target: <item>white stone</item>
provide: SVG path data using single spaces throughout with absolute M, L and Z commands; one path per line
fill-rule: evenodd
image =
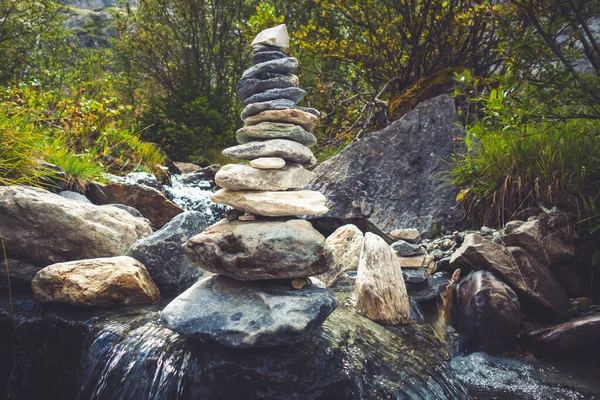
M 325 206 L 326 200 L 320 192 L 303 190 L 295 191 L 235 191 L 226 189 L 222 189 L 211 195 L 211 199 L 214 203 L 227 205 L 250 214 L 275 217 L 284 216 L 309 215 L 319 215 L 327 213 L 329 209 Z
M 247 165 L 237 164 L 227 164 L 220 169 L 215 176 L 215 183 L 224 189 L 239 190 L 283 191 L 289 189 L 296 189 L 303 188 L 314 179 L 315 174 L 305 169 L 301 166 L 297 164 L 289 164 L 283 169 L 272 170 L 258 169 Z
M 380 237 L 371 233 L 366 233 L 357 273 L 355 291 L 359 310 L 372 320 L 389 324 L 400 324 L 408 322 L 410 318 L 410 305 L 399 261 L 391 247 Z
M 260 45 L 267 45 L 279 47 L 281 49 L 287 49 L 289 46 L 289 40 L 287 28 L 285 24 L 282 24 L 275 27 L 266 29 L 260 32 L 251 43 L 251 46 Z
M 277 157 L 262 157 L 250 161 L 250 166 L 260 169 L 280 169 L 285 167 L 286 163 L 284 159 Z

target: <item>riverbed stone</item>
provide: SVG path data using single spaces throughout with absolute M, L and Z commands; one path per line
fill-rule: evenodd
M 360 257 L 364 242 L 364 235 L 360 229 L 352 224 L 347 224 L 335 230 L 325 241 L 331 250 L 331 268 L 326 272 L 318 277 L 325 282 L 327 287 L 331 287 L 335 286 L 336 282 L 345 272 L 352 271 L 356 271 L 358 268 Z
M 218 275 L 209 277 L 199 282 L 171 302 L 161 313 L 161 324 L 182 335 L 195 338 L 214 340 L 227 347 L 236 348 L 249 348 L 287 345 L 300 342 L 312 336 L 321 326 L 329 314 L 335 310 L 337 303 L 333 294 L 326 290 L 312 285 L 307 285 L 300 289 L 294 289 L 287 280 L 248 282 L 242 282 Z
M 89 259 L 54 264 L 40 270 L 32 281 L 32 287 L 36 300 L 42 302 L 56 302 L 79 306 L 97 306 L 104 307 L 108 306 L 153 303 L 159 299 L 160 293 L 143 264 L 133 258 L 125 256 Z
M 302 127 L 291 123 L 271 122 L 261 122 L 252 126 L 245 126 L 236 132 L 236 138 L 239 144 L 244 144 L 258 140 L 283 139 L 292 140 L 309 147 L 316 145 L 316 137 L 311 133 L 307 131 Z
M 251 142 L 227 148 L 221 153 L 225 156 L 234 159 L 251 160 L 263 157 L 278 157 L 304 165 L 312 166 L 316 163 L 316 159 L 311 151 L 305 146 L 295 141 L 283 139 L 273 139 L 269 140 L 256 142 Z
M 298 59 L 291 57 L 287 57 L 283 58 L 279 58 L 267 61 L 254 65 L 248 69 L 244 71 L 242 75 L 242 79 L 247 78 L 253 78 L 260 74 L 269 73 L 287 74 L 292 72 L 296 70 L 298 66 Z
M 0 187 L 0 230 L 8 256 L 40 267 L 45 267 L 54 263 L 81 259 L 124 255 L 131 245 L 139 239 L 148 236 L 152 233 L 152 229 L 146 220 L 134 217 L 126 212 L 115 207 L 102 207 L 65 198 L 42 189 L 23 186 Z
M 298 87 L 287 87 L 283 88 L 277 88 L 266 90 L 262 92 L 254 94 L 242 101 L 247 105 L 259 102 L 263 102 L 280 99 L 287 99 L 297 103 L 301 100 L 307 95 L 306 91 Z
M 304 215 L 318 215 L 326 213 L 328 209 L 325 205 L 326 201 L 325 197 L 319 192 L 302 190 L 292 191 L 235 191 L 226 189 L 222 189 L 211 195 L 211 199 L 214 203 L 227 205 L 250 214 L 274 217 Z
M 277 122 L 289 124 L 299 125 L 307 131 L 312 132 L 316 123 L 318 118 L 314 115 L 310 113 L 295 109 L 288 109 L 284 110 L 267 110 L 248 118 L 244 120 L 245 125 L 250 126 L 260 124 L 266 122 Z
M 299 82 L 298 77 L 292 74 L 287 75 L 275 74 L 274 76 L 267 79 L 243 78 L 239 80 L 236 86 L 236 90 L 239 97 L 243 102 L 253 95 L 267 91 L 271 89 L 283 89 L 295 87 L 298 87 Z
M 184 251 L 187 257 L 203 269 L 239 280 L 282 279 L 290 279 L 308 277 L 326 272 L 330 267 L 330 250 L 321 234 L 316 231 L 308 221 L 297 219 L 289 220 L 220 221 L 187 241 L 184 245 Z
M 314 178 L 315 174 L 305 169 L 301 166 L 297 164 L 289 164 L 281 169 L 258 169 L 251 166 L 236 164 L 229 164 L 222 167 L 215 177 L 215 182 L 221 187 L 226 189 L 237 190 L 284 191 L 290 189 L 298 189 L 304 187 Z
M 426 253 L 424 249 L 420 245 L 408 243 L 407 241 L 403 240 L 398 240 L 391 245 L 391 246 L 394 251 L 396 251 L 397 255 L 403 257 L 409 257 L 422 255 Z
M 254 47 L 260 45 L 264 45 L 277 47 L 283 50 L 289 47 L 289 38 L 287 28 L 285 24 L 281 24 L 274 27 L 266 29 L 260 32 L 254 39 L 250 45 Z
M 363 248 L 360 258 L 356 280 L 356 286 L 355 290 L 357 302 L 357 306 L 362 313 L 372 320 L 388 324 L 402 324 L 408 322 L 410 318 L 410 305 L 399 260 L 394 252 L 386 242 L 377 235 L 367 232 L 365 236 Z
M 243 121 L 248 118 L 258 114 L 264 111 L 271 110 L 283 110 L 294 109 L 309 113 L 317 117 L 320 117 L 320 112 L 313 108 L 297 106 L 295 102 L 287 99 L 282 98 L 273 100 L 249 104 L 244 108 L 240 116 Z
M 398 229 L 392 230 L 389 234 L 390 237 L 395 240 L 403 240 L 409 243 L 413 243 L 415 244 L 421 242 L 421 236 L 418 230 L 413 228 L 408 228 L 404 229 Z
M 280 169 L 286 166 L 286 163 L 284 159 L 277 157 L 262 157 L 250 161 L 249 164 L 252 167 L 260 169 L 265 169 L 269 170 L 276 169 Z
M 206 214 L 194 211 L 189 211 L 178 215 L 162 228 L 151 235 L 134 243 L 127 253 L 127 255 L 134 258 L 144 264 L 161 293 L 181 293 L 192 285 L 203 275 L 204 271 L 187 258 L 185 257 L 182 245 L 191 237 L 201 232 L 210 225 Z

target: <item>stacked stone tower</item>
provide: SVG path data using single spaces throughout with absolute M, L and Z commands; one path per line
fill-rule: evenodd
M 310 223 L 295 216 L 327 213 L 325 198 L 320 192 L 301 190 L 315 175 L 303 167 L 315 164 L 316 160 L 308 147 L 316 145 L 316 137 L 311 133 L 319 115 L 319 111 L 296 105 L 307 93 L 298 86 L 298 78 L 292 74 L 298 66 L 297 60 L 286 56 L 282 51 L 289 46 L 287 30 L 284 24 L 261 32 L 252 43 L 254 51 L 253 66 L 244 72 L 237 86 L 237 92 L 246 105 L 241 116 L 245 125 L 235 134 L 240 145 L 223 150 L 223 154 L 236 160 L 247 160 L 250 164 L 232 164 L 223 166 L 214 179 L 221 189 L 212 196 L 213 202 L 231 206 L 234 210 L 223 220 L 188 240 L 184 245 L 185 255 L 202 268 L 216 274 L 197 283 L 170 303 L 161 314 L 161 323 L 178 333 L 193 337 L 213 339 L 229 347 L 262 347 L 291 344 L 304 340 L 318 330 L 337 304 L 331 293 L 309 277 L 326 272 L 330 267 L 331 254 L 323 236 L 314 229 Z

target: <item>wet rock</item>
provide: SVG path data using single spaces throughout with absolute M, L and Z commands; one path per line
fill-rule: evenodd
M 144 264 L 161 293 L 180 293 L 188 288 L 202 276 L 204 271 L 184 256 L 182 245 L 191 237 L 201 232 L 210 224 L 205 214 L 192 211 L 183 213 L 178 215 L 162 228 L 150 236 L 136 241 L 126 254 Z
M 249 166 L 260 169 L 280 169 L 286 166 L 286 163 L 284 159 L 277 157 L 265 157 L 261 158 L 255 159 L 249 162 Z
M 289 47 L 289 38 L 287 28 L 285 24 L 280 24 L 278 26 L 266 29 L 260 32 L 254 39 L 251 44 L 253 47 L 261 45 L 266 46 L 271 46 L 276 47 L 281 49 L 285 49 Z
M 10 280 L 10 288 L 13 293 L 32 293 L 31 282 L 36 273 L 40 271 L 40 267 L 25 263 L 21 261 L 13 259 L 0 260 L 0 293 L 9 293 L 9 280 L 5 269 L 8 268 Z
M 540 329 L 527 333 L 524 337 L 524 341 L 529 349 L 541 357 L 555 357 L 566 358 L 581 361 L 581 360 L 596 361 L 600 354 L 600 314 L 596 314 L 588 315 L 560 324 Z
M 223 150 L 222 154 L 227 157 L 234 159 L 251 160 L 264 157 L 278 157 L 304 165 L 312 166 L 316 163 L 316 159 L 310 150 L 306 146 L 294 141 L 282 139 L 274 139 L 258 142 L 252 142 L 228 148 Z
M 425 250 L 419 245 L 412 244 L 407 242 L 403 240 L 398 240 L 391 245 L 392 249 L 401 257 L 408 257 L 417 256 L 425 254 Z
M 86 195 L 93 203 L 99 205 L 117 203 L 126 205 L 134 208 L 141 212 L 142 215 L 149 220 L 155 229 L 159 229 L 184 210 L 170 201 L 159 191 L 153 188 L 139 185 L 133 185 L 118 183 L 110 183 L 105 185 L 99 184 L 93 184 L 89 185 Z
M 390 324 L 402 324 L 408 322 L 410 318 L 410 305 L 399 262 L 396 255 L 385 241 L 372 233 L 366 233 L 357 273 L 356 284 L 356 290 L 357 306 L 361 312 L 374 321 Z
M 211 195 L 211 200 L 216 203 L 228 205 L 234 208 L 251 214 L 274 217 L 286 216 L 309 215 L 317 215 L 327 213 L 327 208 L 325 205 L 326 200 L 323 195 L 318 192 L 302 190 L 281 192 L 273 191 L 234 191 L 226 189 L 222 189 Z
M 256 125 L 250 126 L 245 126 L 236 132 L 236 138 L 238 143 L 245 144 L 254 141 L 274 139 L 285 139 L 297 142 L 309 147 L 316 145 L 316 139 L 314 135 L 300 126 L 288 123 L 272 122 L 261 122 Z M 295 114 L 300 111 L 292 110 Z M 264 114 L 264 112 L 258 115 Z
M 308 171 L 301 166 L 296 164 L 289 164 L 282 169 L 268 170 L 254 168 L 250 166 L 239 164 L 229 164 L 224 166 L 217 174 L 214 181 L 222 188 L 234 190 L 284 191 L 290 189 L 300 189 L 307 185 L 314 177 L 314 173 Z
M 284 89 L 298 86 L 298 77 L 294 75 L 277 75 L 271 78 L 265 79 L 244 78 L 240 79 L 236 86 L 236 90 L 239 97 L 244 102 L 254 95 L 273 89 Z
M 390 232 L 389 235 L 392 239 L 396 240 L 403 240 L 409 243 L 419 243 L 421 240 L 421 236 L 418 230 L 410 228 L 408 229 L 396 229 Z
M 160 295 L 159 290 L 153 282 L 145 267 L 138 261 L 130 257 L 120 256 L 118 257 L 90 259 L 53 264 L 39 271 L 32 281 L 32 290 L 37 301 L 44 302 L 56 302 L 79 306 L 106 306 L 151 303 L 158 301 Z
M 355 225 L 349 224 L 339 228 L 328 237 L 327 236 L 326 242 L 329 247 L 332 256 L 330 270 L 319 276 L 326 284 L 329 287 L 335 286 L 336 282 L 345 272 L 352 271 L 356 271 L 358 268 L 360 257 L 364 242 L 364 235 Z
M 330 251 L 323 236 L 316 231 L 309 222 L 297 219 L 284 221 L 257 220 L 253 221 L 222 221 L 208 228 L 184 244 L 184 250 L 187 257 L 203 269 L 239 280 L 282 279 L 302 278 L 321 274 L 330 268 Z
M 515 247 L 508 248 L 485 239 L 478 235 L 470 234 L 465 237 L 463 245 L 452 255 L 450 263 L 452 268 L 464 268 L 468 270 L 486 270 L 491 272 L 506 283 L 518 294 L 521 305 L 524 311 L 534 311 L 536 317 L 554 317 L 567 311 L 569 306 L 567 296 L 550 271 L 528 255 L 524 250 Z
M 407 282 L 406 286 L 409 297 L 417 303 L 426 303 L 435 300 L 437 300 L 451 282 L 450 275 L 444 272 L 437 272 L 430 278 L 425 280 L 425 284 L 410 284 Z M 403 271 L 422 271 L 422 269 L 418 270 L 409 270 L 403 269 Z
M 114 207 L 99 207 L 94 205 L 67 199 L 38 188 L 18 186 L 0 187 L 0 228 L 8 256 L 40 267 L 59 262 L 81 259 L 123 255 L 136 240 L 150 235 L 152 231 L 148 223 Z
M 283 52 L 279 51 L 264 51 L 254 54 L 252 58 L 252 62 L 254 65 L 274 60 L 286 58 L 286 56 Z
M 300 342 L 312 336 L 321 326 L 329 314 L 335 309 L 337 302 L 329 291 L 310 285 L 298 290 L 293 288 L 287 281 L 272 281 L 242 282 L 218 275 L 203 279 L 172 301 L 161 313 L 161 324 L 184 336 L 203 339 L 212 339 L 227 347 L 238 348 L 251 348 L 287 345 Z
M 477 271 L 471 273 L 461 281 L 456 289 L 456 307 L 454 325 L 460 336 L 459 351 L 469 353 L 477 351 L 485 351 L 489 353 L 497 353 L 507 350 L 514 343 L 521 328 L 521 312 L 518 297 L 511 288 L 488 271 Z
M 88 198 L 81 194 L 76 192 L 70 191 L 60 191 L 62 192 L 58 193 L 60 196 L 71 200 L 81 201 L 85 203 L 91 203 L 91 202 Z
M 245 105 L 248 105 L 254 103 L 271 101 L 272 100 L 285 99 L 293 101 L 296 104 L 306 96 L 306 91 L 300 88 L 296 87 L 289 87 L 281 89 L 270 89 L 263 92 L 254 94 L 243 101 Z
M 250 126 L 259 124 L 263 126 L 261 123 L 265 122 L 274 122 L 298 125 L 307 131 L 312 132 L 317 121 L 317 117 L 313 114 L 296 109 L 289 109 L 285 110 L 268 110 L 247 118 L 244 121 L 245 125 Z
M 458 119 L 453 99 L 445 94 L 420 104 L 412 111 L 382 130 L 368 135 L 365 139 L 351 144 L 339 153 L 317 166 L 314 171 L 318 176 L 311 185 L 311 189 L 321 191 L 327 198 L 330 211 L 326 216 L 336 218 L 366 217 L 386 232 L 409 227 L 423 232 L 453 228 L 458 225 L 458 209 L 455 201 L 458 190 L 445 184 L 440 179 L 441 172 L 449 168 L 446 162 L 454 154 L 462 151 L 456 144 L 455 137 L 464 137 L 464 130 L 457 127 Z
M 254 78 L 259 75 L 265 73 L 270 73 L 287 74 L 292 72 L 296 70 L 298 66 L 298 59 L 291 57 L 287 57 L 283 58 L 279 58 L 267 61 L 254 65 L 250 68 L 243 72 L 242 79 L 247 78 Z

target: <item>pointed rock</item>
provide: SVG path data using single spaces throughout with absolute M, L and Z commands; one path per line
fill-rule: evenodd
M 325 197 L 319 192 L 302 190 L 296 191 L 275 192 L 271 191 L 234 191 L 226 189 L 222 189 L 211 195 L 211 200 L 216 203 L 228 205 L 234 208 L 251 214 L 275 217 L 284 216 L 309 215 L 318 215 L 326 213 L 328 209 L 325 205 L 326 201 Z
M 278 157 L 305 165 L 311 166 L 316 163 L 316 159 L 310 150 L 306 146 L 294 141 L 282 139 L 274 139 L 258 142 L 252 142 L 228 148 L 223 150 L 222 154 L 227 157 L 234 159 L 249 160 L 264 157 Z
M 289 48 L 289 38 L 287 28 L 285 24 L 282 24 L 275 27 L 269 28 L 262 31 L 258 34 L 252 42 L 250 46 L 264 45 L 277 47 L 283 50 Z
M 297 164 L 289 164 L 285 168 L 272 170 L 257 169 L 250 166 L 235 164 L 228 164 L 221 168 L 215 177 L 215 183 L 221 187 L 226 189 L 237 190 L 263 190 L 284 191 L 290 189 L 298 189 L 304 187 L 314 178 L 315 174 L 305 169 L 301 166 Z
M 246 126 L 240 129 L 236 133 L 236 138 L 239 143 L 244 144 L 252 141 L 270 139 L 286 139 L 295 141 L 309 147 L 316 145 L 317 141 L 315 136 L 311 133 L 307 131 L 301 126 L 290 123 L 272 122 L 261 122 L 255 125 Z M 297 113 L 299 111 L 291 110 Z
M 299 110 L 291 109 L 286 110 L 267 110 L 244 120 L 245 125 L 250 126 L 259 124 L 265 122 L 276 122 L 299 125 L 307 131 L 312 132 L 317 121 L 317 117 L 310 113 Z

